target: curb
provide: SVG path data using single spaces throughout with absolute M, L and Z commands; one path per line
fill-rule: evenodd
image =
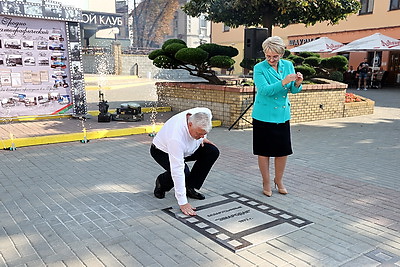
M 88 131 L 84 128 L 82 132 L 66 134 L 59 134 L 35 137 L 19 138 L 13 138 L 6 140 L 2 140 L 3 150 L 15 150 L 16 148 L 23 147 L 41 145 L 60 143 L 80 141 L 82 143 L 86 143 L 92 140 L 106 138 L 118 137 L 139 134 L 148 134 L 153 137 L 161 128 L 164 124 L 159 124 L 144 126 L 132 127 L 121 129 L 102 130 L 92 131 Z M 222 121 L 216 120 L 211 122 L 213 127 L 218 127 L 222 125 Z

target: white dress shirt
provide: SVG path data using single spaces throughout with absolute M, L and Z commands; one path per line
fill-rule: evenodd
M 204 137 L 197 140 L 192 137 L 189 133 L 187 118 L 187 114 L 194 114 L 200 112 L 208 113 L 210 116 L 210 121 L 212 116 L 211 111 L 207 108 L 194 108 L 182 112 L 175 115 L 168 120 L 157 134 L 153 140 L 154 145 L 163 152 L 168 153 L 171 173 L 174 184 L 175 196 L 179 205 L 183 205 L 187 203 L 184 168 L 185 164 L 183 159 L 193 154 L 199 147 L 203 141 Z

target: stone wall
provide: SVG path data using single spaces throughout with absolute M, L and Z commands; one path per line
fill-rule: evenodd
M 239 129 L 247 128 L 251 127 L 251 118 L 253 95 L 253 87 L 247 86 L 223 86 L 198 83 L 160 82 L 156 84 L 159 101 L 166 105 L 171 106 L 174 111 L 180 111 L 199 106 L 205 106 L 210 108 L 213 113 L 213 119 L 221 120 L 223 126 L 230 127 L 236 122 L 234 128 Z M 374 101 L 369 100 L 361 102 L 345 103 L 345 96 L 347 85 L 340 83 L 332 83 L 328 84 L 323 84 L 303 85 L 303 90 L 297 94 L 289 94 L 291 105 L 292 117 L 291 122 L 296 123 L 310 121 L 362 115 L 373 113 Z
M 364 100 L 366 101 L 345 103 L 344 106 L 344 112 L 343 117 L 347 117 L 358 116 L 362 115 L 373 114 L 374 110 L 374 106 L 375 102 L 369 99 Z

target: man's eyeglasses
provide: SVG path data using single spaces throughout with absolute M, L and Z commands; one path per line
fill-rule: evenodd
M 274 59 L 272 60 L 276 60 L 275 61 L 280 59 L 280 55 L 271 56 L 267 55 L 266 54 L 266 59 L 269 60 Z

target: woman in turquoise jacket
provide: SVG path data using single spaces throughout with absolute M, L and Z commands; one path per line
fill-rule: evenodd
M 274 183 L 279 193 L 284 194 L 288 193 L 283 184 L 283 175 L 285 168 L 288 155 L 292 154 L 290 130 L 290 102 L 288 98 L 288 92 L 297 93 L 301 91 L 303 78 L 301 73 L 296 73 L 293 64 L 289 61 L 281 59 L 285 51 L 285 45 L 282 39 L 277 36 L 266 38 L 262 45 L 266 60 L 255 65 L 253 73 L 254 80 L 257 91 L 252 112 L 253 124 L 253 153 L 258 156 L 258 164 L 263 180 L 263 193 L 267 196 L 272 196 L 269 171 L 270 157 L 274 157 L 275 171 Z

